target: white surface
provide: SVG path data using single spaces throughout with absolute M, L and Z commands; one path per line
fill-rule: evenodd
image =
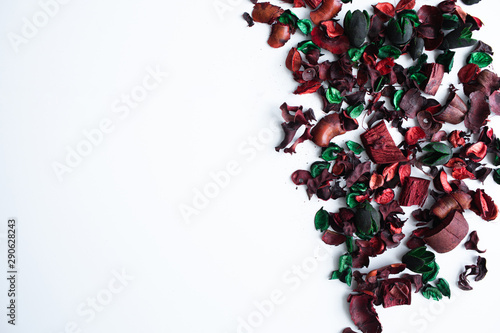
M 278 107 L 282 102 L 314 108 L 321 115 L 318 97 L 291 95 L 296 85 L 283 64 L 289 47 L 273 50 L 265 44 L 270 27 L 260 24 L 248 29 L 240 14 L 253 8 L 249 1 L 226 0 L 190 1 L 72 1 L 60 6 L 48 23 L 14 51 L 7 34 L 20 34 L 24 23 L 42 10 L 37 0 L 2 3 L 0 13 L 0 104 L 0 189 L 0 234 L 5 232 L 7 218 L 14 216 L 19 220 L 19 277 L 18 320 L 16 328 L 6 324 L 5 310 L 0 311 L 0 332 L 184 332 L 188 333 L 251 332 L 339 332 L 352 324 L 345 299 L 350 289 L 340 282 L 327 280 L 343 248 L 334 248 L 326 256 L 312 221 L 315 212 L 323 205 L 333 210 L 334 204 L 307 199 L 303 188 L 296 189 L 289 179 L 290 173 L 314 161 L 318 150 L 310 144 L 300 145 L 295 156 L 276 153 L 273 148 L 282 138 L 276 127 L 281 121 Z M 476 254 L 461 248 L 449 254 L 438 256 L 442 276 L 454 284 L 452 301 L 435 303 L 415 294 L 411 306 L 384 309 L 377 307 L 385 332 L 494 332 L 500 323 L 494 304 L 499 296 L 500 262 L 499 223 L 486 223 L 471 215 L 471 229 L 479 232 L 481 248 L 487 248 L 489 274 L 468 293 L 459 293 L 454 281 L 465 265 L 475 261 Z M 87 156 L 59 180 L 53 169 L 54 162 L 65 163 L 69 148 L 74 149 L 86 139 L 83 132 L 98 128 L 105 121 L 109 130 Z M 485 29 L 474 35 L 500 50 L 497 34 L 500 27 L 493 0 L 484 0 L 478 5 L 464 8 L 484 20 Z M 181 205 L 195 205 L 196 193 L 213 183 L 212 176 L 229 166 L 234 173 L 215 196 L 188 221 L 180 213 Z M 129 114 L 119 100 L 142 85 L 150 70 L 168 73 Z M 0 247 L 0 309 L 6 304 L 5 237 Z M 373 260 L 373 268 L 397 260 L 405 250 L 403 246 Z M 258 310 L 265 315 L 257 328 L 237 330 L 242 320 L 254 317 Z M 257 309 L 271 298 L 280 303 L 273 308 Z M 98 297 L 103 305 L 92 311 L 89 302 Z M 498 185 L 485 185 L 497 199 Z M 123 273 L 131 278 L 121 281 L 115 277 Z M 289 45 L 303 39 L 297 34 Z M 305 265 L 307 273 L 295 270 Z

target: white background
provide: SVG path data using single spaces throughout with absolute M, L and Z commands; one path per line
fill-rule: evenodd
M 240 14 L 253 8 L 247 0 L 139 1 L 71 1 L 55 10 L 53 17 L 16 48 L 9 40 L 10 33 L 21 35 L 23 26 L 42 10 L 38 1 L 3 1 L 0 6 L 0 235 L 0 332 L 174 332 L 199 333 L 338 332 L 352 324 L 346 303 L 349 287 L 328 279 L 344 248 L 334 248 L 326 255 L 313 224 L 314 213 L 321 207 L 334 211 L 337 204 L 307 199 L 304 189 L 293 186 L 289 174 L 315 160 L 319 150 L 307 142 L 292 156 L 273 151 L 281 139 L 279 105 L 283 102 L 311 107 L 321 116 L 318 97 L 293 95 L 296 84 L 283 63 L 290 47 L 304 38 L 298 33 L 286 47 L 275 50 L 266 44 L 270 26 L 258 24 L 249 29 Z M 471 230 L 478 230 L 481 248 L 486 248 L 489 272 L 483 281 L 472 284 L 475 290 L 461 294 L 455 283 L 465 264 L 475 263 L 476 254 L 461 247 L 437 258 L 442 276 L 452 284 L 452 301 L 436 303 L 414 293 L 413 305 L 384 309 L 377 307 L 385 332 L 495 332 L 500 322 L 496 309 L 500 271 L 499 223 L 483 221 L 469 213 Z M 9 216 L 19 219 L 17 326 L 7 325 L 6 244 L 6 225 Z M 87 140 L 83 132 L 97 129 L 106 118 L 113 128 L 60 180 L 54 171 L 54 163 L 65 163 L 69 151 Z M 484 0 L 478 5 L 463 8 L 484 20 L 485 28 L 474 36 L 499 49 L 497 3 L 492 0 Z M 120 98 L 140 88 L 150 69 L 169 74 L 126 115 Z M 201 202 L 198 193 L 213 185 L 213 175 L 224 172 L 230 164 L 237 170 L 207 202 Z M 407 249 L 403 246 L 374 259 L 370 268 L 396 262 Z M 266 304 L 278 293 L 280 304 L 260 310 L 260 323 L 257 304 Z M 181 215 L 180 208 L 190 206 L 198 211 L 187 219 Z M 483 185 L 498 200 L 496 183 Z M 355 0 L 344 11 L 367 2 Z M 258 327 L 240 326 L 250 318 Z M 121 274 L 127 276 L 121 283 L 115 276 Z M 464 63 L 457 59 L 455 73 Z M 293 10 L 303 18 L 305 10 Z

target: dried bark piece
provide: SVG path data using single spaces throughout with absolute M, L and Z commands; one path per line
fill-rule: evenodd
M 340 120 L 339 114 L 333 113 L 322 118 L 311 130 L 312 140 L 315 144 L 321 147 L 327 147 L 332 139 L 336 136 L 343 134 L 346 132 L 344 129 Z
M 435 204 L 431 208 L 431 213 L 435 216 L 442 220 L 446 218 L 451 211 L 456 210 L 462 212 L 467 209 L 469 209 L 472 201 L 471 195 L 462 191 L 455 191 L 455 192 L 445 195 L 437 200 Z
M 373 162 L 377 164 L 384 164 L 400 162 L 407 160 L 399 148 L 398 149 L 391 136 L 383 120 L 376 125 L 362 134 L 361 135 L 361 139 L 368 155 Z
M 427 64 L 424 68 L 424 72 L 428 78 L 426 85 L 425 83 L 424 93 L 434 96 L 437 92 L 440 87 L 445 71 L 445 67 L 441 64 L 435 63 Z
M 425 202 L 428 195 L 428 188 L 430 184 L 430 180 L 416 177 L 408 177 L 403 186 L 401 193 L 399 197 L 399 202 L 401 206 L 411 206 L 415 205 L 422 206 Z
M 458 124 L 462 122 L 465 118 L 465 116 L 468 110 L 467 106 L 463 100 L 458 96 L 453 89 L 450 89 L 450 93 L 448 97 L 447 102 L 443 110 L 434 116 L 435 119 L 443 122 L 447 122 L 453 124 Z
M 461 241 L 467 236 L 469 229 L 468 223 L 459 211 L 455 211 L 450 214 L 442 221 L 440 222 L 438 226 L 430 230 L 428 234 L 424 237 L 424 241 L 438 253 L 445 253 L 450 251 L 460 244 Z

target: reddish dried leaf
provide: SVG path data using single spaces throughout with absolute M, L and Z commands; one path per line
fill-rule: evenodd
M 440 87 L 445 71 L 445 67 L 441 64 L 435 63 L 427 64 L 423 71 L 427 73 L 428 80 L 425 85 L 424 92 L 427 94 L 434 96 L 437 92 Z
M 477 64 L 469 63 L 460 69 L 458 73 L 458 77 L 460 82 L 463 83 L 468 83 L 476 79 L 480 71 L 480 69 Z
M 468 192 L 472 197 L 472 203 L 470 209 L 483 219 L 489 221 L 496 219 L 498 213 L 498 209 L 492 198 L 488 195 L 482 189 L 478 189 L 474 192 Z
M 401 305 L 407 305 L 411 304 L 411 282 L 409 279 L 397 278 L 395 279 L 391 279 L 383 280 L 381 284 L 382 295 L 383 303 L 382 303 L 384 308 Z
M 375 196 L 374 199 L 375 202 L 382 205 L 390 203 L 394 198 L 395 195 L 393 190 L 391 188 L 387 188 L 383 190 L 378 192 Z
M 329 38 L 323 30 L 318 26 L 313 28 L 311 34 L 311 38 L 314 43 L 318 46 L 334 54 L 341 54 L 347 52 L 350 44 L 347 36 L 343 35 L 333 38 Z
M 377 5 L 373 5 L 374 11 L 374 13 L 378 16 L 384 21 L 386 21 L 395 16 L 395 8 L 392 3 L 384 2 L 382 3 L 378 3 Z

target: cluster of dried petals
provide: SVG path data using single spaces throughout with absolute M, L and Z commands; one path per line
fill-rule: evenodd
M 405 245 L 414 250 L 427 246 L 439 253 L 449 252 L 458 246 L 469 233 L 469 225 L 463 215 L 469 209 L 488 222 L 497 218 L 498 209 L 492 198 L 480 189 L 470 191 L 463 179 L 483 181 L 491 174 L 500 176 L 486 165 L 489 153 L 500 165 L 500 141 L 487 126 L 489 116 L 500 113 L 500 78 L 488 68 L 493 52 L 489 45 L 472 39 L 472 32 L 482 27 L 482 21 L 468 13 L 454 0 L 445 0 L 434 6 L 428 4 L 415 9 L 416 0 L 400 0 L 395 4 L 384 2 L 373 5 L 373 15 L 359 10 L 347 13 L 343 23 L 335 19 L 342 8 L 343 0 L 283 0 L 295 7 L 310 7 L 310 30 L 299 29 L 310 37 L 289 50 L 285 65 L 298 85 L 293 94 L 316 94 L 323 103 L 324 115 L 316 122 L 313 111 L 282 104 L 284 140 L 275 148 L 293 154 L 298 144 L 308 140 L 321 148 L 321 160 L 312 164 L 310 170 L 297 170 L 292 175 L 293 183 L 306 186 L 307 195 L 327 201 L 345 197 L 347 206 L 334 213 L 322 211 L 315 223 L 322 232 L 322 239 L 326 244 L 347 247 L 347 253 L 341 257 L 342 263 L 333 276 L 350 285 L 352 277 L 357 286 L 349 297 L 349 309 L 354 324 L 364 333 L 382 332 L 382 327 L 374 307 L 410 304 L 412 285 L 427 297 L 434 292 L 428 282 L 437 277 L 437 266 L 429 266 L 432 272 L 389 278 L 389 274 L 398 274 L 404 270 L 404 264 L 391 265 L 362 274 L 357 269 L 370 266 L 370 259 L 398 246 L 405 237 L 403 233 L 402 206 L 423 206 L 427 200 L 434 200 L 429 209 L 418 209 L 411 215 L 419 221 Z M 300 26 L 290 17 L 290 13 L 268 2 L 255 3 L 252 20 L 272 25 L 268 43 L 273 47 L 283 47 Z M 456 49 L 476 45 L 471 51 L 466 63 L 458 72 L 459 89 L 444 82 L 451 70 Z M 366 116 L 366 131 L 360 135 L 361 144 L 351 141 L 346 142 L 347 150 L 335 144 L 336 139 L 360 126 L 357 119 L 362 113 Z M 482 278 L 486 272 L 484 259 L 478 259 L 478 264 L 469 266 L 458 284 L 468 289 L 467 276 L 476 274 Z M 449 87 L 448 96 L 443 105 L 433 98 L 442 87 Z M 464 246 L 477 251 L 478 234 L 473 231 Z M 399 56 L 411 55 L 415 63 L 406 69 L 397 62 Z M 405 137 L 402 142 L 396 143 L 387 126 L 397 129 Z M 414 177 L 411 172 L 415 166 L 429 178 Z M 440 50 L 433 62 L 428 61 L 427 51 Z M 447 132 L 449 125 L 465 126 L 466 130 L 457 129 Z M 333 53 L 333 59 L 321 58 L 325 52 Z M 364 150 L 370 161 L 359 154 Z M 428 189 L 432 180 L 435 190 Z M 406 128 L 406 120 L 414 123 Z M 344 333 L 353 332 L 349 327 Z M 465 97 L 459 92 L 462 87 Z

